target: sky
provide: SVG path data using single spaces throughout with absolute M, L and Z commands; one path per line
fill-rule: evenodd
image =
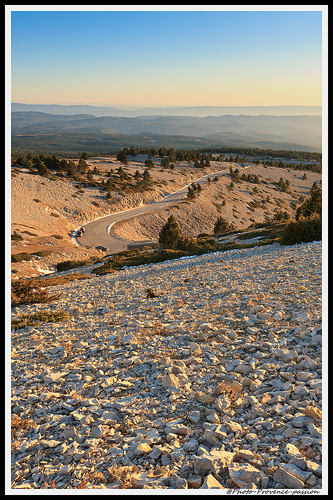
M 93 11 L 46 10 L 53 6 L 40 6 L 38 11 L 20 10 L 11 10 L 11 102 L 38 104 L 84 104 L 122 106 L 193 106 L 322 105 L 322 12 L 308 10 L 278 11 L 217 11 L 224 6 L 212 6 L 217 10 L 192 11 L 163 11 L 158 5 L 157 10 L 145 11 Z

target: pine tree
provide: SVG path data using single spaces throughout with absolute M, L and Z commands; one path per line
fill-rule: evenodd
M 221 216 L 219 216 L 214 226 L 214 233 L 216 236 L 227 233 L 228 232 L 234 229 L 233 225 L 228 223 L 228 221 Z
M 168 219 L 166 223 L 162 228 L 159 235 L 159 245 L 163 248 L 175 249 L 178 248 L 183 238 L 180 228 L 174 216 L 172 214 Z
M 188 188 L 187 198 L 190 199 L 195 199 L 195 194 L 196 196 L 195 190 L 196 189 L 190 186 Z
M 151 178 L 148 168 L 146 168 L 143 173 L 142 180 L 143 178 L 143 183 L 146 187 L 147 186 L 151 183 Z
M 310 198 L 306 199 L 301 206 L 297 209 L 296 214 L 296 218 L 297 222 L 300 218 L 306 218 L 317 215 L 321 216 L 322 212 L 322 190 L 315 182 L 312 187 L 310 192 L 311 194 Z

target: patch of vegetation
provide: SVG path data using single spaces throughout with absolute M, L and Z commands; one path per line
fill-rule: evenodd
M 93 264 L 93 261 L 90 259 L 86 260 L 80 260 L 82 261 L 76 260 L 69 260 L 61 262 L 56 263 L 56 269 L 58 272 L 65 271 L 75 268 L 83 267 L 84 266 Z
M 76 280 L 90 279 L 91 277 L 92 276 L 82 273 L 71 273 L 73 274 L 69 274 L 62 276 L 51 276 L 40 278 L 33 278 L 38 285 L 44 287 L 61 285 L 71 281 Z
M 240 177 L 241 180 L 249 182 L 249 183 L 260 184 L 260 181 L 258 175 L 254 174 L 248 174 L 246 175 L 244 171 Z
M 246 239 L 250 239 L 258 237 L 262 237 L 262 238 L 266 237 L 269 238 L 271 234 L 271 230 L 269 229 L 265 229 L 267 230 L 260 230 L 247 232 L 243 234 L 238 235 L 237 238 L 241 240 Z
M 258 158 L 253 162 L 259 165 L 259 162 L 265 166 L 272 166 L 282 168 L 301 170 L 307 170 L 320 173 L 321 169 L 322 154 L 318 152 L 272 149 L 268 149 L 240 147 L 213 147 L 205 149 L 206 154 L 221 153 L 220 157 L 222 161 L 236 162 L 241 159 L 237 158 L 234 159 L 231 155 L 229 158 L 224 155 L 229 152 Z M 300 161 L 301 163 L 286 163 L 280 160 L 281 157 L 289 161 L 292 160 Z M 314 163 L 303 163 L 303 161 L 311 161 Z M 246 158 L 243 158 L 243 162 L 246 162 Z M 277 157 L 277 161 L 273 159 Z
M 54 252 L 50 250 L 39 250 L 41 251 L 32 252 L 31 255 L 33 255 L 41 257 L 46 257 L 52 254 Z
M 104 264 L 92 270 L 92 273 L 99 275 L 116 272 L 124 267 L 139 266 L 139 265 L 162 262 L 178 258 L 189 255 L 186 251 L 170 249 L 165 249 L 152 253 L 148 251 L 142 252 L 138 249 L 133 250 L 128 250 L 115 254 Z
M 279 221 L 286 220 L 290 219 L 290 216 L 287 211 L 284 211 L 280 210 L 276 212 L 273 217 L 273 220 Z
M 216 236 L 220 236 L 220 235 L 229 233 L 233 231 L 235 229 L 233 225 L 228 223 L 228 221 L 221 216 L 219 216 L 214 226 L 214 233 Z
M 47 311 L 41 311 L 28 315 L 22 315 L 19 319 L 11 321 L 11 327 L 17 329 L 23 328 L 27 326 L 31 326 L 35 325 L 39 323 L 56 322 L 64 321 L 69 319 L 69 313 L 66 311 L 53 311 L 55 312 Z
M 272 183 L 274 184 L 278 187 L 281 192 L 288 192 L 290 185 L 290 181 L 288 180 L 285 181 L 281 176 L 279 180 L 277 183 Z
M 37 234 L 26 230 L 25 230 L 21 232 L 27 234 L 29 235 L 32 236 L 39 236 Z
M 25 429 L 30 426 L 36 427 L 35 426 L 37 425 L 31 419 L 27 419 L 21 418 L 16 414 L 15 413 L 13 417 L 11 420 L 11 439 L 15 439 L 17 432 L 18 432 Z
M 11 236 L 11 240 L 14 241 L 22 241 L 24 238 L 18 233 L 17 232 L 15 229 L 14 232 Z
M 180 246 L 183 236 L 179 226 L 174 216 L 172 214 L 168 219 L 166 223 L 163 227 L 159 235 L 159 245 L 163 248 L 176 249 Z
M 62 294 L 53 295 L 49 295 L 47 291 L 41 288 L 40 284 L 33 279 L 29 280 L 25 279 L 25 280 L 22 279 L 17 281 L 12 282 L 11 287 L 11 303 L 12 307 L 25 304 L 46 303 L 50 302 L 59 298 Z
M 22 253 L 12 254 L 11 257 L 11 262 L 15 262 L 30 261 L 32 257 L 30 256 L 32 255 L 26 252 L 20 252 Z
M 32 260 L 32 257 L 35 256 L 46 257 L 53 253 L 52 251 L 48 250 L 40 250 L 42 251 L 31 252 L 33 253 L 23 252 L 11 255 L 11 262 L 17 262 L 28 261 Z
M 314 215 L 321 217 L 322 209 L 322 191 L 320 187 L 319 188 L 315 181 L 311 188 L 310 194 L 310 198 L 305 200 L 301 206 L 297 209 L 296 214 L 296 220 L 299 220 L 301 218 L 306 218 L 311 217 Z
M 193 183 L 188 187 L 188 189 L 187 198 L 191 200 L 195 199 L 197 193 L 200 193 L 202 189 L 201 185 L 198 182 L 197 184 Z
M 260 207 L 261 205 L 261 203 L 257 200 L 254 199 L 252 200 L 248 203 L 250 211 L 254 211 L 255 209 Z
M 296 244 L 309 242 L 314 241 L 320 241 L 322 238 L 322 222 L 321 218 L 313 216 L 307 219 L 302 219 L 295 222 L 292 222 L 287 225 L 279 241 L 281 245 L 292 245 Z
M 71 274 L 64 276 L 51 276 L 44 278 L 20 279 L 22 280 L 13 281 L 11 285 L 11 303 L 13 307 L 25 304 L 46 303 L 56 300 L 62 295 L 62 293 L 50 295 L 44 287 L 61 285 L 73 280 L 84 279 L 89 279 L 90 275 L 80 274 L 76 274 Z

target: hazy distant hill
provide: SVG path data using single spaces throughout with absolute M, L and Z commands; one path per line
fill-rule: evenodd
M 77 105 L 37 104 L 12 103 L 11 107 L 12 111 L 34 111 L 47 113 L 67 115 L 80 114 L 91 114 L 95 116 L 117 116 L 128 117 L 154 115 L 165 116 L 165 115 L 180 116 L 199 116 L 203 117 L 207 116 L 236 115 L 274 115 L 278 116 L 283 115 L 321 115 L 321 106 L 206 106 L 184 107 L 155 107 L 133 108 L 120 108 L 108 106 Z
M 145 116 L 129 117 L 105 116 L 97 117 L 89 114 L 61 115 L 29 111 L 31 112 L 12 112 L 12 136 L 31 134 L 40 135 L 60 133 L 72 133 L 122 135 L 150 135 L 183 136 L 200 139 L 207 143 L 226 146 L 236 144 L 251 147 L 278 147 L 277 144 L 283 144 L 291 149 L 308 148 L 309 151 L 321 151 L 321 116 L 279 116 L 261 115 L 257 116 L 243 115 L 232 115 L 197 117 L 193 116 Z

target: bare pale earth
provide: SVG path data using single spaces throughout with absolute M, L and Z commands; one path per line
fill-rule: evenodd
M 153 181 L 153 190 L 122 196 L 115 193 L 111 202 L 106 199 L 106 192 L 96 188 L 79 188 L 76 182 L 55 177 L 45 178 L 22 171 L 13 171 L 12 177 L 11 210 L 11 220 L 12 234 L 16 230 L 24 239 L 12 242 L 12 253 L 26 252 L 30 253 L 42 250 L 53 251 L 50 255 L 42 258 L 37 257 L 29 262 L 12 263 L 12 269 L 16 271 L 14 277 L 32 276 L 54 271 L 55 263 L 67 260 L 82 260 L 103 255 L 99 250 L 78 246 L 70 234 L 81 225 L 108 214 L 147 204 L 160 199 L 193 181 L 202 175 L 230 167 L 230 163 L 211 162 L 211 167 L 203 171 L 184 164 L 178 165 L 174 170 L 162 169 L 157 166 L 149 170 Z M 262 183 L 258 185 L 245 182 L 237 183 L 233 189 L 229 189 L 231 179 L 228 175 L 206 184 L 194 201 L 184 201 L 172 208 L 116 225 L 112 229 L 113 235 L 137 241 L 150 240 L 157 240 L 159 232 L 170 214 L 174 214 L 184 234 L 195 236 L 203 232 L 212 233 L 217 217 L 222 215 L 238 229 L 244 229 L 254 222 L 263 222 L 266 217 L 273 217 L 277 210 L 287 211 L 291 216 L 295 213 L 291 204 L 299 205 L 299 195 L 308 196 L 313 182 L 321 183 L 321 175 L 307 171 L 307 180 L 302 180 L 303 172 L 272 167 L 252 166 L 245 172 L 257 174 Z M 122 164 L 114 158 L 109 159 L 90 159 L 88 163 L 91 168 L 97 167 L 101 174 L 98 178 L 105 178 L 111 167 L 115 170 Z M 137 161 L 130 162 L 126 171 L 132 174 L 137 170 L 143 173 L 145 157 L 138 157 Z M 290 182 L 290 193 L 280 192 L 274 183 L 279 181 L 280 177 Z M 256 185 L 259 192 L 252 192 Z M 250 205 L 257 201 L 255 209 Z M 234 169 L 238 166 L 232 163 Z
M 65 322 L 30 326 L 12 332 L 12 488 L 91 488 L 114 489 L 124 488 L 147 489 L 235 488 L 260 489 L 320 489 L 322 485 L 322 446 L 321 413 L 322 408 L 321 241 L 284 247 L 278 244 L 242 250 L 235 250 L 126 269 L 113 274 L 70 283 L 52 288 L 52 292 L 62 292 L 62 296 L 53 303 L 22 306 L 13 309 L 13 319 L 39 311 L 67 311 L 70 319 Z M 148 287 L 156 293 L 156 298 L 147 298 Z

